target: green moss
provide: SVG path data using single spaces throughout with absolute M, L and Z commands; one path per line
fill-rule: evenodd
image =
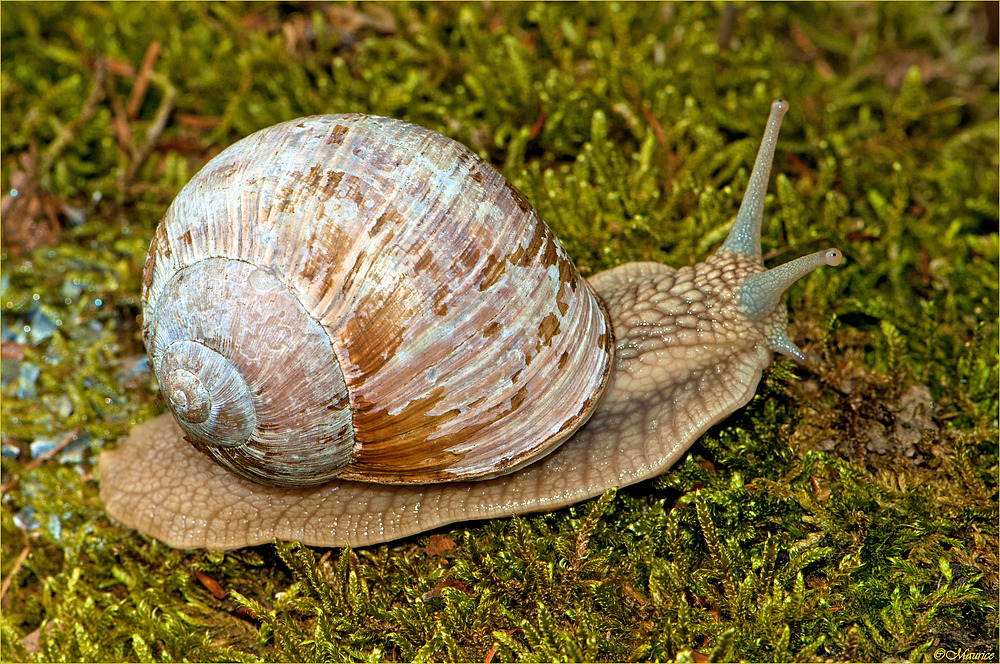
M 559 660 L 928 660 L 937 647 L 985 651 L 997 641 L 998 235 L 997 50 L 984 39 L 984 4 L 427 4 L 359 5 L 6 3 L 0 7 L 0 176 L 5 192 L 18 187 L 21 211 L 5 212 L 2 276 L 3 404 L 4 484 L 0 573 L 9 583 L 0 620 L 0 658 L 32 661 Z M 848 258 L 839 270 L 821 270 L 790 289 L 792 336 L 809 351 L 808 364 L 776 363 L 748 406 L 708 433 L 669 474 L 557 513 L 469 524 L 369 549 L 323 551 L 282 543 L 222 554 L 174 551 L 106 520 L 89 469 L 98 452 L 163 407 L 143 360 L 137 299 L 145 251 L 157 221 L 176 192 L 211 155 L 250 131 L 304 114 L 356 111 L 400 117 L 451 135 L 492 161 L 531 199 L 586 275 L 632 259 L 687 265 L 718 247 L 740 202 L 771 99 L 790 100 L 766 206 L 764 249 L 771 263 L 833 245 Z M 31 443 L 62 440 L 75 431 L 80 449 L 30 467 Z M 129 104 L 144 55 L 155 40 L 161 48 L 146 93 Z M 199 578 L 216 580 L 229 594 L 217 599 Z

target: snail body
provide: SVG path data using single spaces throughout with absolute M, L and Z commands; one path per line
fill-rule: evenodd
M 173 201 L 152 242 L 143 281 L 144 340 L 171 412 L 136 427 L 121 448 L 100 455 L 101 496 L 111 517 L 177 547 L 236 548 L 282 537 L 321 546 L 362 545 L 391 540 L 452 522 L 553 509 L 662 473 L 709 427 L 749 401 L 774 351 L 805 359 L 788 336 L 783 292 L 791 282 L 820 265 L 838 265 L 841 253 L 832 248 L 765 271 L 759 249 L 763 202 L 778 129 L 787 104 L 775 102 L 740 212 L 725 244 L 703 263 L 677 270 L 655 263 L 629 263 L 584 280 L 522 194 L 470 150 L 436 133 L 401 121 L 360 115 L 317 116 L 276 125 L 236 143 L 209 162 Z

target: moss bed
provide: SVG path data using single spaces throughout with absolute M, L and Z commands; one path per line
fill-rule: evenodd
M 1 658 L 6 661 L 639 660 L 997 661 L 998 558 L 998 62 L 995 3 L 693 4 L 482 4 L 6 3 L 2 5 L 2 441 L 3 445 Z M 232 552 L 176 551 L 107 520 L 98 497 L 95 457 L 164 407 L 143 357 L 138 299 L 142 263 L 155 225 L 176 192 L 212 155 L 249 132 L 301 115 L 354 111 L 401 117 L 466 143 L 498 167 L 530 198 L 586 275 L 632 259 L 687 265 L 718 247 L 738 206 L 772 98 L 789 99 L 767 204 L 764 246 L 770 264 L 832 245 L 844 250 L 845 266 L 818 271 L 789 290 L 791 333 L 811 360 L 774 363 L 752 402 L 710 432 L 665 476 L 556 513 L 465 524 L 386 545 L 354 550 L 321 550 L 280 542 Z

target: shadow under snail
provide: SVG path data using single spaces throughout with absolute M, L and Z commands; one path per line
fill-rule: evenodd
M 453 522 L 556 509 L 661 474 L 707 429 L 749 401 L 774 351 L 805 360 L 788 335 L 784 291 L 793 281 L 820 266 L 841 263 L 838 249 L 817 252 L 768 270 L 762 264 L 760 232 L 767 181 L 786 101 L 775 101 L 739 213 L 725 243 L 705 261 L 681 270 L 650 262 L 624 264 L 584 280 L 523 195 L 473 152 L 440 134 L 394 119 L 353 114 L 308 117 L 273 126 L 239 141 L 211 160 L 174 199 L 152 240 L 142 282 L 143 332 L 151 364 L 171 411 L 136 427 L 120 448 L 99 455 L 100 493 L 110 517 L 176 547 L 237 548 L 281 538 L 322 546 L 360 546 L 392 540 Z

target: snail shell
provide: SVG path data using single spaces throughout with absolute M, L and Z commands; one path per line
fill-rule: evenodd
M 613 341 L 608 313 L 530 205 L 499 173 L 460 144 L 433 132 L 395 119 L 356 115 L 327 115 L 292 121 L 257 132 L 217 156 L 180 192 L 157 230 L 147 260 L 143 290 L 144 336 L 151 363 L 169 405 L 192 443 L 211 458 L 247 479 L 276 486 L 310 486 L 340 479 L 414 484 L 490 477 L 522 467 L 567 439 L 589 416 L 610 375 Z
M 281 538 L 328 546 L 378 543 L 457 521 L 558 508 L 663 472 L 709 427 L 749 401 L 774 351 L 805 359 L 788 336 L 783 291 L 796 279 L 821 265 L 838 265 L 842 255 L 832 248 L 765 271 L 760 252 L 760 228 L 767 180 L 785 102 L 777 101 L 739 213 L 726 243 L 703 263 L 677 270 L 655 263 L 625 264 L 584 281 L 524 197 L 490 166 L 451 139 L 397 120 L 357 115 L 319 116 L 273 126 L 238 142 L 213 159 L 177 196 L 154 236 L 144 278 L 144 335 L 152 364 L 172 412 L 137 427 L 119 450 L 101 453 L 101 496 L 111 516 L 177 547 L 235 548 Z

